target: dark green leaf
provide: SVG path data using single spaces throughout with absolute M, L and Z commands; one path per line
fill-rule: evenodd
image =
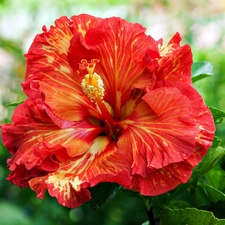
M 220 146 L 220 145 L 222 141 L 219 137 L 215 136 L 213 141 L 212 148 L 216 148 L 216 147 Z
M 222 193 L 222 192 L 215 188 L 211 186 L 204 184 L 200 184 L 196 186 L 192 192 L 194 199 L 197 205 L 195 206 L 199 207 L 205 205 L 209 205 L 214 202 L 215 203 L 219 201 L 221 201 L 225 200 L 225 194 Z
M 121 187 L 121 186 L 116 183 L 101 183 L 90 189 L 92 197 L 91 201 L 89 202 L 92 209 L 96 210 L 102 206 L 105 202 L 109 201 L 113 198 L 114 198 L 116 194 L 117 194 Z
M 176 201 L 172 201 L 168 206 L 169 208 L 174 209 L 180 209 L 189 208 L 192 206 L 186 201 L 178 200 Z
M 213 67 L 210 62 L 195 62 L 194 64 L 193 62 L 192 69 L 192 81 L 193 83 L 208 76 L 214 75 L 213 74 Z
M 211 204 L 206 206 L 202 206 L 201 209 L 213 212 L 213 213 L 216 217 L 221 219 L 225 219 L 225 201 L 219 201 L 215 203 L 211 203 Z
M 221 110 L 211 106 L 209 107 L 211 112 L 212 112 L 214 120 L 216 124 L 220 123 L 224 120 L 222 119 L 225 118 L 225 112 L 224 112 Z
M 225 220 L 220 220 L 214 217 L 213 213 L 206 211 L 203 210 L 199 210 L 195 208 L 177 209 L 173 210 L 169 208 L 165 208 L 162 212 L 161 214 L 160 221 L 160 225 L 225 225 Z
M 219 190 L 223 192 L 225 191 L 225 171 L 223 169 L 223 163 L 224 156 L 223 158 L 220 163 L 220 164 L 216 166 L 204 175 L 205 178 L 208 184 Z
M 22 101 L 9 103 L 5 105 L 6 107 L 11 106 L 17 106 L 25 101 L 23 101 L 22 99 Z
M 225 154 L 225 149 L 222 147 L 218 146 L 217 148 L 211 148 L 209 149 L 207 154 L 203 158 L 202 162 L 199 163 L 199 164 L 193 172 L 193 175 L 195 179 L 197 179 L 203 175 L 211 169 L 221 161 Z

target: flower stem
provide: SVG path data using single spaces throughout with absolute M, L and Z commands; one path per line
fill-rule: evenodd
M 143 200 L 144 200 L 145 208 L 148 218 L 150 225 L 160 225 L 159 218 L 154 215 L 154 212 L 153 207 L 150 201 L 150 200 L 149 196 L 148 198 L 146 198 L 142 196 Z

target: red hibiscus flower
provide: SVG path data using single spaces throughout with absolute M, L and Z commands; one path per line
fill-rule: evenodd
M 60 17 L 48 31 L 44 25 L 43 33 L 36 36 L 26 56 L 27 60 L 27 70 L 25 80 L 22 84 L 23 90 L 28 97 L 25 101 L 16 108 L 12 120 L 12 124 L 2 125 L 2 131 L 3 143 L 13 155 L 8 161 L 9 168 L 12 172 L 7 179 L 16 185 L 23 187 L 30 186 L 37 194 L 38 198 L 43 198 L 46 190 L 57 199 L 60 204 L 69 207 L 76 207 L 91 199 L 89 188 L 101 182 L 116 182 L 124 187 L 138 192 L 143 195 L 155 196 L 173 189 L 178 185 L 188 181 L 194 168 L 206 153 L 212 143 L 215 129 L 212 115 L 200 96 L 192 86 L 191 79 L 192 53 L 188 45 L 180 46 L 181 37 L 178 33 L 163 47 L 162 40 L 156 41 L 151 37 L 145 34 L 145 30 L 140 24 L 133 24 L 119 18 L 111 18 L 103 19 L 83 14 L 72 18 Z

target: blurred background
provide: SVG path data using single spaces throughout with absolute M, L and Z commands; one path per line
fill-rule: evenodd
M 0 124 L 9 123 L 14 107 L 4 107 L 7 103 L 19 101 L 26 99 L 21 89 L 20 82 L 23 81 L 26 67 L 24 56 L 36 34 L 42 32 L 41 28 L 44 24 L 48 27 L 53 24 L 55 19 L 63 15 L 70 16 L 82 13 L 86 13 L 101 17 L 119 16 L 131 22 L 138 22 L 147 28 L 147 33 L 156 39 L 163 38 L 165 43 L 178 31 L 183 39 L 182 43 L 189 43 L 193 49 L 194 61 L 210 61 L 214 67 L 214 75 L 210 77 L 197 82 L 195 86 L 204 98 L 207 105 L 217 107 L 225 112 L 225 0 L 185 0 L 181 1 L 173 0 L 85 0 L 37 0 L 0 0 Z M 0 225 L 59 225 L 64 224 L 87 225 L 91 224 L 112 225 L 132 225 L 141 224 L 147 220 L 142 200 L 120 194 L 111 201 L 106 203 L 97 211 L 93 211 L 88 204 L 76 209 L 68 209 L 59 205 L 56 200 L 47 195 L 44 201 L 37 199 L 35 193 L 29 189 L 20 189 L 5 180 L 9 172 L 5 162 L 10 155 L 0 142 Z M 225 146 L 225 124 L 223 123 L 217 126 L 217 134 L 222 140 L 222 145 Z

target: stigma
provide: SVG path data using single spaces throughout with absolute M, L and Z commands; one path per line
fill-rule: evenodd
M 82 58 L 81 63 L 87 70 L 88 74 L 86 74 L 82 80 L 81 85 L 83 91 L 89 99 L 93 102 L 99 101 L 100 99 L 102 100 L 104 96 L 104 90 L 105 92 L 103 81 L 99 75 L 95 72 L 94 71 L 96 64 L 100 61 L 97 59 L 92 59 L 91 62 L 89 62 L 85 59 L 83 59 Z

